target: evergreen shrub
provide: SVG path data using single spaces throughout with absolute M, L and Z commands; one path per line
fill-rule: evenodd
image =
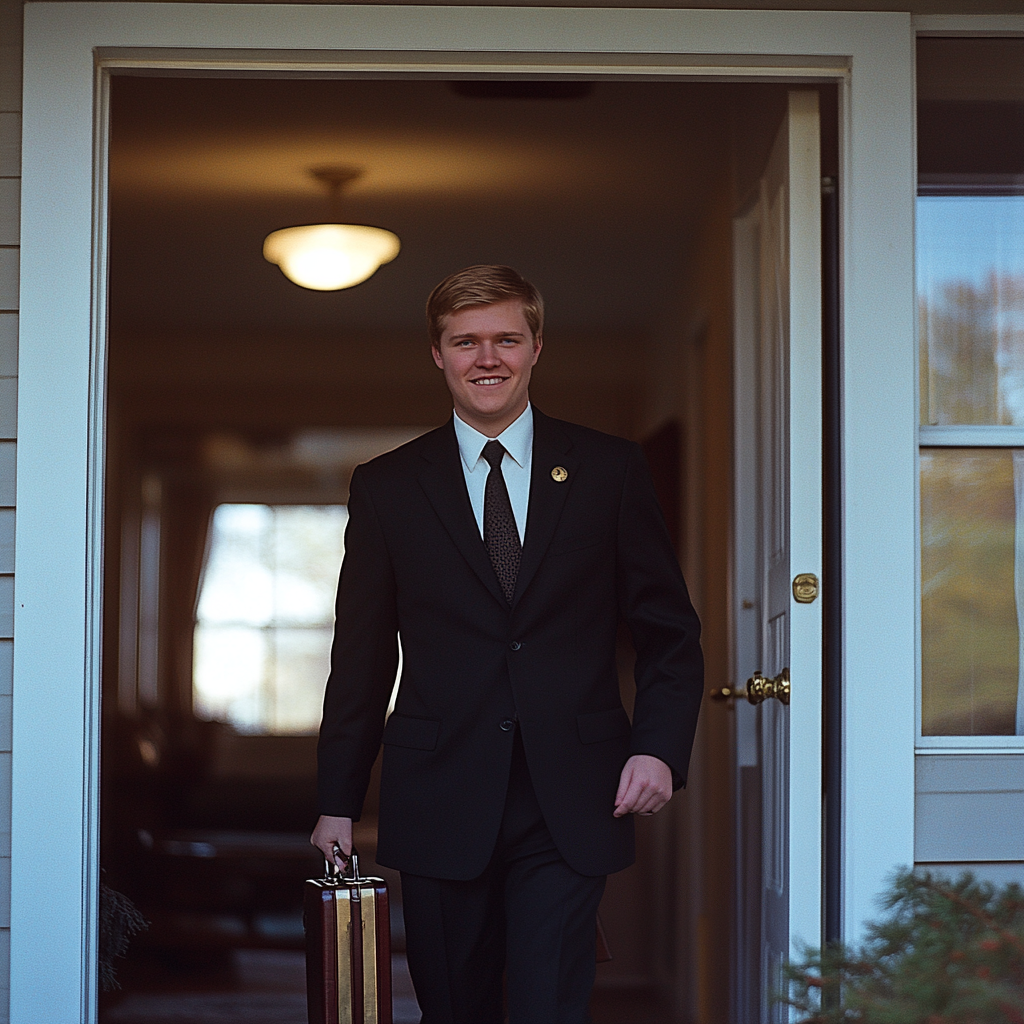
M 785 968 L 791 990 L 779 1000 L 793 1008 L 802 1024 L 1024 1024 L 1024 888 L 1014 883 L 997 887 L 966 872 L 955 879 L 928 871 L 897 871 L 879 902 L 885 916 L 868 926 L 866 939 L 855 948 L 838 945 L 819 950 L 806 947 L 801 961 Z

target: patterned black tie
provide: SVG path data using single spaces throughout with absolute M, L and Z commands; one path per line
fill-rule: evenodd
M 486 443 L 482 453 L 490 468 L 485 487 L 484 514 L 484 539 L 495 573 L 508 602 L 512 602 L 521 558 L 521 543 L 506 484 L 501 469 L 501 462 L 506 450 L 498 440 L 491 440 Z

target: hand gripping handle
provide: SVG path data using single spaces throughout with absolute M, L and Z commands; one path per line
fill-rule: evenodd
M 335 843 L 333 849 L 335 855 L 347 860 L 347 868 L 352 872 L 347 878 L 352 881 L 361 881 L 361 876 L 359 870 L 359 864 L 358 853 L 354 845 L 349 856 L 345 858 L 339 845 Z M 325 858 L 325 878 L 333 881 L 346 877 L 344 871 L 338 868 L 336 864 Z

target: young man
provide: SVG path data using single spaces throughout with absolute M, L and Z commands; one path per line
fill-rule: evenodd
M 504 974 L 510 1024 L 579 1024 L 584 1021 L 595 972 L 595 916 L 607 876 L 634 861 L 632 814 L 655 814 L 685 779 L 704 683 L 698 624 L 638 445 L 545 416 L 529 403 L 529 378 L 542 350 L 543 304 L 537 290 L 509 267 L 475 266 L 456 273 L 437 286 L 426 305 L 432 353 L 452 395 L 455 415 L 444 426 L 358 468 L 352 478 L 345 560 L 338 595 L 336 631 L 319 744 L 319 820 L 311 841 L 332 859 L 335 843 L 347 858 L 378 747 L 384 742 L 377 860 L 401 870 L 408 959 L 425 1024 L 502 1024 Z M 632 724 L 621 704 L 615 654 L 618 619 L 625 618 L 636 648 L 636 698 Z M 399 633 L 405 658 L 396 708 L 384 724 L 395 675 Z

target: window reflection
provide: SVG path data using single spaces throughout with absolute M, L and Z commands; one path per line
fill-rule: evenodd
M 329 660 L 338 572 L 344 553 L 345 506 L 280 506 L 228 504 L 215 509 L 209 556 L 200 593 L 195 640 L 193 702 L 197 716 L 228 722 L 240 731 L 255 733 L 309 733 L 318 729 Z
M 1024 425 L 1024 195 L 944 195 L 919 196 L 917 207 L 918 290 L 921 369 L 921 420 L 926 425 L 983 424 Z
M 1010 735 L 1023 733 L 1020 677 L 1020 620 L 1024 607 L 1024 449 L 925 449 L 921 455 L 922 731 L 924 735 Z

